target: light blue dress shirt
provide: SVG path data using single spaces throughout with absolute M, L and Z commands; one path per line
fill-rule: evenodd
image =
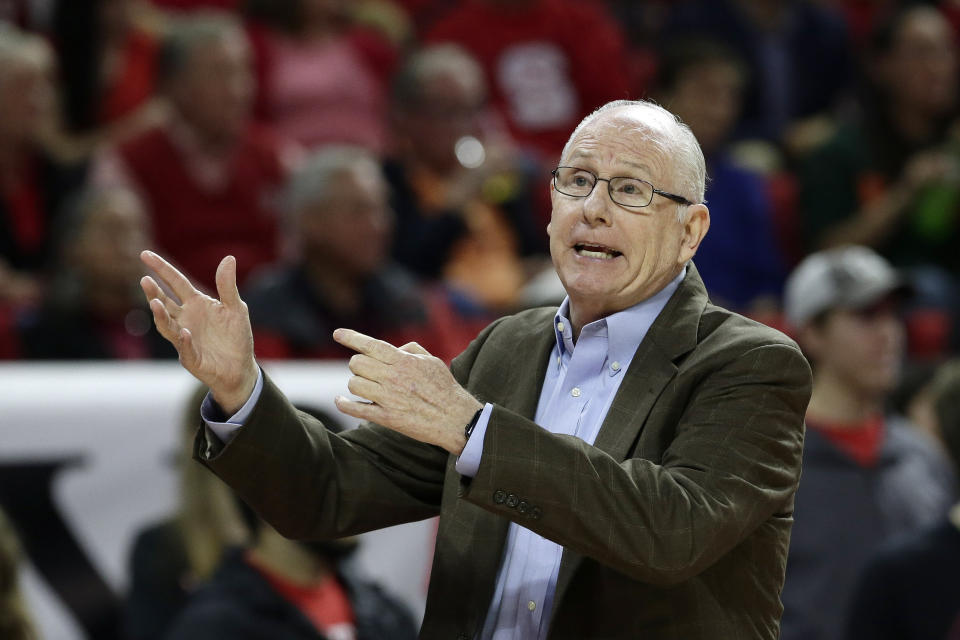
M 551 353 L 535 417 L 535 423 L 554 433 L 571 435 L 593 444 L 636 350 L 685 275 L 685 270 L 660 292 L 634 306 L 583 326 L 575 345 L 569 315 L 569 299 L 565 299 L 554 318 L 555 344 Z M 515 523 L 511 523 L 494 593 L 479 640 L 518 640 L 546 638 L 563 547 Z M 202 416 L 213 433 L 223 442 L 229 442 L 253 410 L 262 390 L 262 374 L 245 406 L 225 423 L 212 420 L 214 413 L 209 394 L 201 408 Z M 472 478 L 481 464 L 483 441 L 493 406 L 488 403 L 456 464 L 457 472 Z
M 536 424 L 554 433 L 574 436 L 593 444 L 637 348 L 685 275 L 685 271 L 659 292 L 634 306 L 583 326 L 575 345 L 569 315 L 569 299 L 565 299 L 554 318 L 555 344 L 552 349 L 535 416 Z M 518 524 L 511 522 L 496 587 L 479 640 L 517 640 L 546 638 L 563 547 Z M 483 442 L 492 406 L 487 404 L 456 465 L 458 473 L 471 477 L 475 475 L 481 462 Z

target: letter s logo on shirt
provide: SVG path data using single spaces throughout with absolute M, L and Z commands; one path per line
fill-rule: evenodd
M 570 124 L 579 115 L 579 100 L 569 74 L 569 62 L 564 52 L 555 45 L 548 42 L 531 42 L 506 48 L 500 58 L 498 66 L 498 81 L 507 99 L 510 116 L 518 127 L 533 131 L 550 129 Z

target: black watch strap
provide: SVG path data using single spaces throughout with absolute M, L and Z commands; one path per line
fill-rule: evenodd
M 469 440 L 478 422 L 484 408 L 478 409 L 470 421 L 465 427 L 464 432 L 464 436 L 466 440 Z

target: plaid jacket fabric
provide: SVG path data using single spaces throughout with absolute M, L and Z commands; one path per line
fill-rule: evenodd
M 784 576 L 795 492 L 800 474 L 804 414 L 810 393 L 810 368 L 794 343 L 777 332 L 712 305 L 693 265 L 641 344 L 592 447 L 571 436 L 555 435 L 532 423 L 553 340 L 553 309 L 536 309 L 502 319 L 489 326 L 451 366 L 456 378 L 479 399 L 494 404 L 479 471 L 472 480 L 459 477 L 450 454 L 371 424 L 336 437 L 326 433 L 315 420 L 295 410 L 269 380 L 251 418 L 229 445 L 206 452 L 207 438 L 200 432 L 195 455 L 225 480 L 283 534 L 298 538 L 330 538 L 441 515 L 421 639 L 472 639 L 482 624 L 493 590 L 510 520 L 565 546 L 549 632 L 550 639 L 735 640 L 777 639 L 782 608 L 779 596 Z

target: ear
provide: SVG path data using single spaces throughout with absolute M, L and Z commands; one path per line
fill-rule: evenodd
M 683 225 L 683 235 L 680 253 L 680 262 L 685 263 L 694 257 L 710 226 L 710 217 L 708 208 L 703 204 L 689 205 Z

